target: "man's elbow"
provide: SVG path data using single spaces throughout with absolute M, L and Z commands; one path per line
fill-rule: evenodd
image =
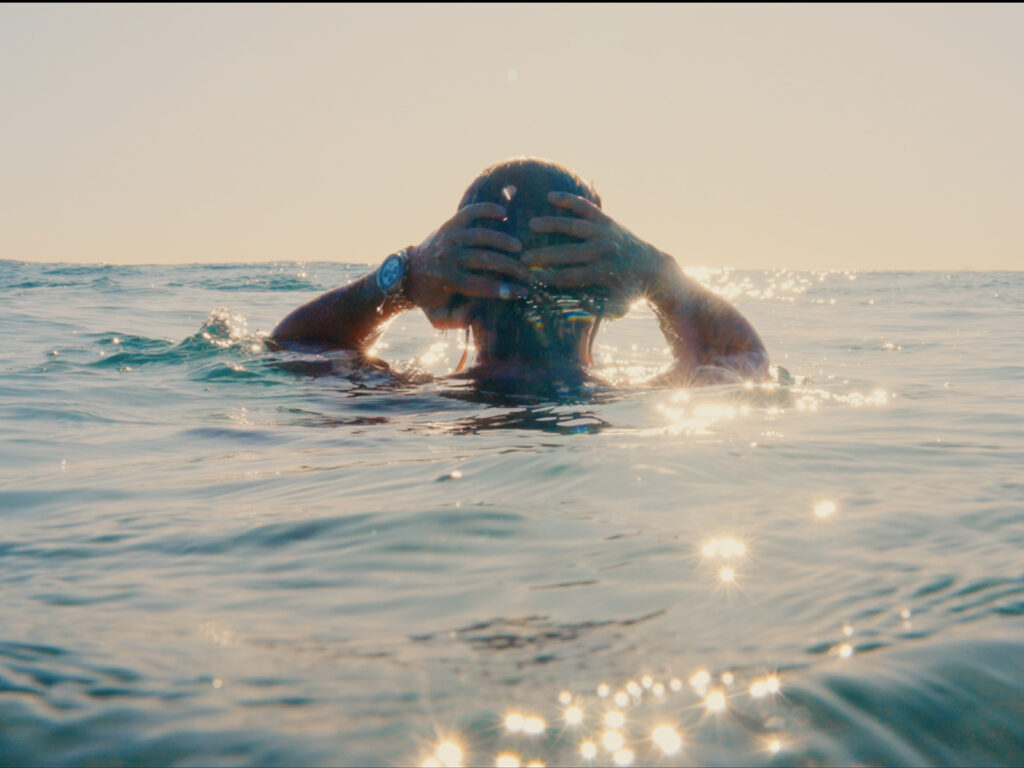
M 768 353 L 762 347 L 712 359 L 694 369 L 693 377 L 697 385 L 753 382 L 759 383 L 770 379 L 770 367 Z
M 724 362 L 745 380 L 759 382 L 768 379 L 770 375 L 770 360 L 766 350 L 763 346 L 759 346 L 729 358 Z

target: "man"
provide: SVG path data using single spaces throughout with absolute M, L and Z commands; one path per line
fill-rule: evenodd
M 418 306 L 436 328 L 470 330 L 477 353 L 476 364 L 464 374 L 486 388 L 520 392 L 571 391 L 592 378 L 592 342 L 602 319 L 621 317 L 635 301 L 644 299 L 652 306 L 673 355 L 672 365 L 646 383 L 690 386 L 766 378 L 769 358 L 755 329 L 733 306 L 685 275 L 672 257 L 643 242 L 604 213 L 595 190 L 567 168 L 539 159 L 514 159 L 487 168 L 467 189 L 454 216 L 422 243 L 388 256 L 377 270 L 341 288 L 330 291 L 293 311 L 273 330 L 272 340 L 284 347 L 299 345 L 367 352 L 393 315 Z

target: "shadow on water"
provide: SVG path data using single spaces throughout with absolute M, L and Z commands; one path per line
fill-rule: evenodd
M 672 399 L 682 398 L 694 408 L 770 411 L 792 407 L 800 389 L 777 378 L 763 386 L 721 385 L 694 390 L 588 384 L 568 390 L 548 387 L 526 391 L 517 381 L 505 390 L 491 382 L 481 383 L 459 378 L 433 378 L 418 369 L 401 370 L 351 352 L 309 353 L 290 351 L 266 364 L 295 375 L 313 377 L 328 388 L 323 394 L 339 399 L 322 402 L 327 411 L 318 415 L 307 407 L 287 410 L 300 416 L 303 424 L 325 426 L 398 422 L 411 431 L 469 435 L 504 430 L 515 430 L 561 435 L 594 435 L 611 428 L 623 428 L 611 419 L 612 406 L 640 393 L 666 393 Z
M 445 431 L 452 434 L 475 434 L 495 430 L 523 430 L 565 435 L 596 434 L 613 425 L 592 411 L 582 410 L 562 410 L 556 405 L 544 405 L 524 408 L 493 414 L 471 416 L 457 420 L 448 426 Z
M 445 431 L 454 434 L 475 434 L 496 430 L 523 430 L 562 435 L 595 434 L 614 425 L 599 415 L 601 407 L 618 399 L 620 393 L 590 387 L 577 389 L 573 392 L 529 394 L 515 391 L 507 392 L 490 387 L 484 388 L 469 383 L 461 387 L 446 386 L 438 392 L 442 398 L 485 407 L 486 411 L 458 419 L 447 426 Z
M 531 661 L 542 664 L 555 658 L 545 651 L 553 644 L 575 641 L 588 631 L 606 628 L 626 628 L 662 616 L 666 611 L 659 610 L 635 617 L 619 620 L 606 620 L 569 623 L 559 623 L 544 615 L 533 615 L 515 618 L 498 618 L 465 626 L 448 632 L 409 636 L 414 642 L 428 643 L 437 640 L 446 643 L 452 638 L 469 645 L 476 650 L 497 651 L 530 649 L 539 653 Z M 579 586 L 583 581 L 572 584 L 552 585 L 549 589 Z

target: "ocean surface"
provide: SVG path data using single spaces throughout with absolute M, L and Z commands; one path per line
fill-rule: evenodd
M 695 270 L 692 274 L 736 303 L 758 328 L 778 369 L 771 385 L 647 390 L 628 383 L 668 361 L 664 342 L 646 306 L 603 329 L 596 356 L 619 386 L 578 401 L 503 402 L 444 378 L 461 356 L 462 336 L 436 334 L 422 317 L 408 312 L 389 326 L 379 350 L 401 375 L 355 368 L 349 356 L 268 352 L 261 339 L 291 308 L 368 270 L 366 266 L 320 263 L 154 266 L 89 266 L 1 261 L 0 271 L 0 765 L 527 765 L 1020 765 L 1024 748 L 1024 272 L 839 272 Z

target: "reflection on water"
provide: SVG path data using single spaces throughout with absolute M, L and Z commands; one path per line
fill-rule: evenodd
M 828 500 L 824 500 L 815 505 L 814 510 L 814 515 L 819 518 L 824 518 L 829 517 L 835 513 L 837 508 L 835 503 Z
M 713 672 L 707 666 L 700 666 L 688 674 L 657 676 L 644 672 L 615 684 L 603 680 L 588 690 L 563 689 L 551 694 L 548 708 L 531 711 L 527 705 L 512 704 L 503 714 L 486 709 L 468 718 L 476 722 L 474 734 L 464 737 L 449 730 L 440 741 L 422 746 L 420 756 L 409 756 L 425 766 L 487 765 L 565 765 L 583 762 L 621 766 L 659 764 L 674 756 L 699 755 L 702 743 L 715 744 L 721 740 L 722 717 L 745 734 L 748 743 L 769 757 L 782 752 L 791 739 L 784 731 L 785 718 L 780 717 L 783 687 L 779 671 L 725 669 Z M 595 624 L 554 627 L 543 617 L 527 617 L 513 621 L 499 619 L 455 630 L 447 635 L 468 642 L 480 650 L 525 649 L 534 644 L 571 640 Z M 719 580 L 730 586 L 737 580 L 734 565 L 751 555 L 748 543 L 736 535 L 721 533 L 705 540 L 700 547 L 701 558 L 712 563 L 731 562 L 718 570 Z M 659 612 L 620 623 L 631 625 L 663 615 Z M 846 642 L 838 647 L 841 659 L 851 656 L 841 650 L 852 646 Z M 852 624 L 844 622 L 843 635 L 852 636 Z M 431 642 L 435 636 L 422 636 L 414 639 Z
M 474 720 L 473 732 L 447 731 L 441 738 L 421 744 L 418 754 L 402 761 L 427 766 L 497 765 L 607 765 L 772 764 L 781 754 L 789 763 L 876 764 L 1007 764 L 1024 744 L 1024 733 L 1015 719 L 1022 701 L 1017 673 L 1022 671 L 1019 641 L 996 640 L 974 644 L 931 645 L 894 652 L 856 666 L 832 666 L 815 673 L 799 672 L 799 682 L 784 687 L 779 673 L 695 670 L 689 677 L 689 690 L 678 677 L 662 678 L 644 674 L 620 684 L 613 704 L 609 692 L 614 686 L 604 681 L 590 691 L 561 691 L 546 708 L 511 707 L 503 716 L 485 708 Z M 937 686 L 973 701 L 975 709 L 969 716 L 953 704 L 939 706 L 929 693 Z M 991 729 L 964 762 L 963 740 L 975 725 Z M 908 737 L 903 728 L 917 728 L 916 737 Z M 852 654 L 841 652 L 838 660 L 849 660 Z
M 466 747 L 467 739 L 450 732 L 435 743 L 424 745 L 418 763 L 424 766 L 499 765 L 572 765 L 582 761 L 619 766 L 661 764 L 669 757 L 700 749 L 702 740 L 718 740 L 724 716 L 732 727 L 742 729 L 758 749 L 773 755 L 783 750 L 788 738 L 780 729 L 784 721 L 779 716 L 782 688 L 778 674 L 761 675 L 747 682 L 729 670 L 712 676 L 705 668 L 690 674 L 690 691 L 686 691 L 678 677 L 661 679 L 645 674 L 623 683 L 613 697 L 608 694 L 612 687 L 605 681 L 590 691 L 561 691 L 547 710 L 538 712 L 515 706 L 500 717 L 486 711 L 480 714 L 491 719 L 491 726 L 479 728 L 487 737 L 481 745 L 480 732 L 475 734 L 477 745 L 473 751 Z

